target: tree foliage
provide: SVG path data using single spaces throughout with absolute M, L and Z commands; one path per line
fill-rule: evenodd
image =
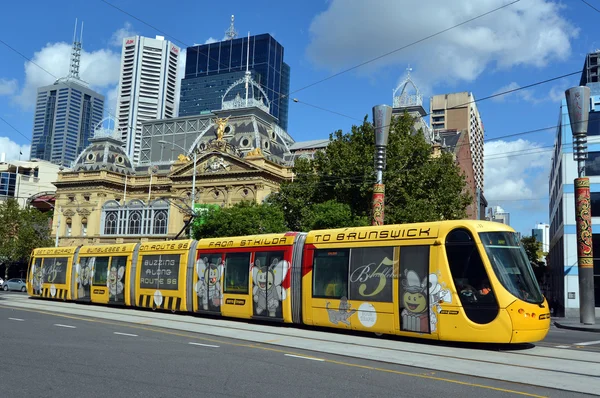
M 282 210 L 268 204 L 259 204 L 249 201 L 243 201 L 228 208 L 218 209 L 210 209 L 204 219 L 204 223 L 200 224 L 195 222 L 192 226 L 192 237 L 196 239 L 218 237 L 237 236 L 270 233 L 286 232 L 287 228 Z
M 18 263 L 27 263 L 33 249 L 38 247 L 51 246 L 53 243 L 50 236 L 51 230 L 49 215 L 41 212 L 34 208 L 28 208 L 22 209 L 15 200 L 11 199 L 0 204 L 0 260 L 5 266 L 5 277 L 8 277 L 8 272 L 11 265 Z
M 322 210 L 314 205 L 333 201 L 348 207 L 351 215 L 337 227 L 368 223 L 370 219 L 373 187 L 375 180 L 374 155 L 375 149 L 375 135 L 373 126 L 366 118 L 361 126 L 353 126 L 349 133 L 335 132 L 330 137 L 331 141 L 325 150 L 316 154 L 314 160 L 297 159 L 294 169 L 295 181 L 282 184 L 279 192 L 269 200 L 283 209 L 288 228 L 295 230 L 308 230 L 314 226 L 315 212 Z M 385 224 L 433 221 L 445 219 L 458 219 L 466 217 L 466 208 L 471 202 L 471 197 L 465 190 L 465 179 L 450 153 L 444 153 L 438 158 L 431 158 L 432 150 L 421 133 L 413 134 L 414 119 L 406 114 L 392 118 L 387 149 L 386 166 L 383 177 L 386 191 L 385 206 Z
M 536 265 L 540 265 L 540 259 L 543 255 L 542 248 L 542 243 L 538 241 L 534 236 L 523 236 L 521 239 L 521 243 L 527 255 L 530 262 Z

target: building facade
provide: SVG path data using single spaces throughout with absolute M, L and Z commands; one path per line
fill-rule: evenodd
M 579 316 L 579 295 L 577 241 L 575 210 L 574 179 L 577 178 L 577 164 L 573 158 L 573 144 L 571 126 L 565 99 L 563 99 L 560 108 L 549 180 L 549 217 L 550 221 L 549 236 L 549 256 L 547 257 L 551 275 L 549 299 L 554 305 L 559 316 Z M 600 119 L 600 83 L 592 82 L 585 84 L 591 89 L 590 112 L 588 124 L 588 158 L 585 163 L 585 174 L 590 180 L 594 267 L 594 280 L 596 313 L 600 316 Z M 588 76 L 588 67 L 584 66 L 583 75 Z
M 118 129 L 125 147 L 126 152 L 135 165 L 140 161 L 142 122 L 150 120 L 170 118 L 177 116 L 175 106 L 176 101 L 177 69 L 180 48 L 158 35 L 155 39 L 141 36 L 123 38 L 117 106 Z
M 96 125 L 102 120 L 104 108 L 104 96 L 90 89 L 80 80 L 73 78 L 59 79 L 52 85 L 41 87 L 37 89 L 36 107 L 34 113 L 33 131 L 31 149 L 31 159 L 45 160 L 58 165 L 69 167 L 79 154 L 88 144 Z
M 457 157 L 457 163 L 468 177 L 472 168 L 473 182 L 466 182 L 471 188 L 470 193 L 473 199 L 473 203 L 470 207 L 469 219 L 484 219 L 484 213 L 480 211 L 477 218 L 477 209 L 481 209 L 481 203 L 485 202 L 484 193 L 484 127 L 473 94 L 468 92 L 436 95 L 430 99 L 430 125 L 433 132 L 434 139 L 440 139 L 438 131 L 453 130 L 464 132 L 465 136 L 462 144 L 469 146 L 468 154 L 464 153 Z
M 153 165 L 135 166 L 123 149 L 118 135 L 99 132 L 88 147 L 78 158 L 72 170 L 60 173 L 56 182 L 55 216 L 53 222 L 53 232 L 60 246 L 166 240 L 185 235 L 184 229 L 192 214 L 192 209 L 207 206 L 227 207 L 244 200 L 263 202 L 267 196 L 278 190 L 280 183 L 292 178 L 291 168 L 269 161 L 258 148 L 244 155 L 224 136 L 216 135 L 201 148 L 190 149 L 198 152 L 195 163 L 193 158 L 181 153 L 174 162 Z M 196 189 L 192 208 L 192 189 L 195 177 Z
M 239 96 L 244 99 L 245 93 L 245 87 L 235 83 L 243 79 L 246 71 L 250 71 L 253 80 L 257 82 L 268 100 L 269 107 L 268 112 L 277 119 L 277 123 L 283 130 L 287 130 L 288 120 L 290 73 L 290 68 L 284 61 L 284 47 L 268 34 L 262 34 L 248 37 L 235 38 L 213 43 L 188 47 L 186 57 L 185 75 L 181 82 L 179 110 L 179 116 L 195 116 L 222 109 L 222 99 L 227 95 L 233 98 Z M 237 89 L 230 90 L 235 84 Z
M 0 159 L 0 201 L 11 199 L 16 199 L 20 206 L 24 207 L 43 196 L 52 196 L 57 188 L 52 184 L 57 178 L 59 172 L 62 167 L 47 161 L 40 160 L 24 161 L 15 160 L 11 161 L 5 161 L 3 155 Z
M 510 213 L 505 210 L 499 206 L 492 206 L 487 209 L 486 220 L 496 222 L 502 223 L 510 226 Z

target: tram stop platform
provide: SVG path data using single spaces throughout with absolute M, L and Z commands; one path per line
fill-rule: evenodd
M 595 332 L 600 333 L 600 318 L 596 317 L 594 325 L 588 325 L 581 323 L 579 317 L 575 318 L 553 318 L 552 323 L 558 328 L 574 330 L 579 331 L 591 332 Z

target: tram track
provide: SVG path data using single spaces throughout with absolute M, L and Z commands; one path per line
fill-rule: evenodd
M 235 324 L 241 322 L 226 319 L 202 318 L 187 314 L 176 315 L 160 312 L 150 314 L 134 309 L 95 306 L 89 309 L 74 303 L 56 303 L 48 304 L 43 300 L 34 300 L 19 297 L 0 304 L 5 307 L 30 308 L 56 313 L 58 309 L 69 312 L 88 312 L 77 316 L 99 318 L 115 320 L 115 315 L 135 317 L 136 321 L 118 321 L 136 324 L 145 327 L 156 327 L 182 330 L 180 324 L 185 324 L 189 327 L 227 329 L 240 336 L 240 331 L 249 334 L 268 334 L 278 338 L 264 341 L 253 340 L 256 346 L 285 346 L 291 348 L 300 348 L 317 352 L 335 353 L 348 357 L 357 357 L 356 353 L 357 349 L 376 350 L 385 350 L 388 354 L 386 358 L 379 356 L 376 360 L 387 363 L 397 363 L 399 357 L 410 365 L 424 369 L 436 369 L 427 365 L 442 360 L 465 365 L 469 363 L 478 367 L 489 365 L 494 368 L 511 369 L 524 373 L 539 372 L 549 379 L 561 379 L 567 375 L 571 378 L 584 378 L 589 382 L 596 380 L 600 387 L 600 359 L 591 358 L 596 353 L 590 352 L 569 350 L 578 356 L 566 355 L 567 350 L 554 348 L 550 345 L 538 344 L 545 351 L 541 353 L 536 352 L 536 347 L 519 350 L 504 350 L 499 347 L 462 347 L 435 340 L 420 342 L 413 342 L 392 338 L 375 338 L 333 331 L 324 332 L 316 331 L 306 328 L 288 328 L 251 323 Z M 315 346 L 326 346 L 335 345 L 337 350 L 314 350 Z M 301 343 L 292 344 L 286 343 L 286 339 L 299 339 Z M 221 335 L 221 334 L 199 329 L 197 333 Z M 536 358 L 543 366 L 532 364 L 531 358 Z M 354 342 L 342 341 L 349 336 L 359 341 Z M 164 321 L 173 323 L 173 326 L 156 324 Z M 491 353 L 499 353 L 495 358 L 490 358 Z

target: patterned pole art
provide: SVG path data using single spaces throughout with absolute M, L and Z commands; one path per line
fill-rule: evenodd
M 372 225 L 377 226 L 384 225 L 384 210 L 385 188 L 385 184 L 375 184 L 373 192 L 373 199 L 372 216 L 373 214 Z
M 578 258 L 580 313 L 581 322 L 585 324 L 595 324 L 594 292 L 594 271 L 592 241 L 591 212 L 590 197 L 590 185 L 589 178 L 583 178 L 577 178 L 574 180 L 575 190 L 575 204 L 577 232 Z

